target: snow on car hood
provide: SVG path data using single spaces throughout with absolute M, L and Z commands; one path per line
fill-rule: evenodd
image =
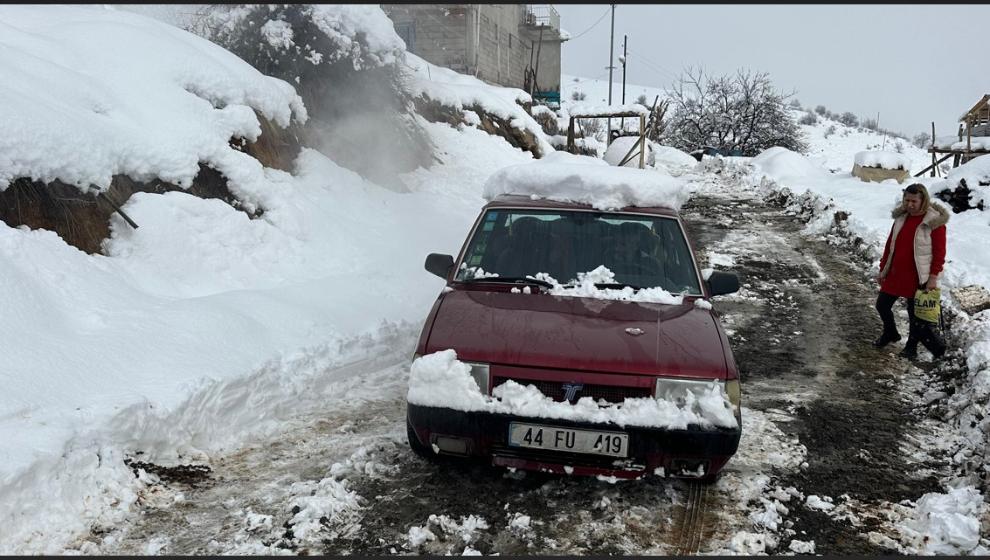
M 533 385 L 525 386 L 510 380 L 494 389 L 493 396 L 483 395 L 470 373 L 471 366 L 457 359 L 455 350 L 448 349 L 417 358 L 411 365 L 407 401 L 415 405 L 444 407 L 456 410 L 509 414 L 520 416 L 615 424 L 619 426 L 657 427 L 671 429 L 685 429 L 690 425 L 733 428 L 738 425 L 730 402 L 721 385 L 714 383 L 697 399 L 688 392 L 689 398 L 681 404 L 659 398 L 648 397 L 627 399 L 622 403 L 600 406 L 590 397 L 582 397 L 574 403 L 555 401 L 544 395 Z
M 480 362 L 581 371 L 649 375 L 673 375 L 706 379 L 725 379 L 726 364 L 719 334 L 711 311 L 697 306 L 690 299 L 677 305 L 580 297 L 533 292 L 528 294 L 482 290 L 458 289 L 444 294 L 430 331 L 425 352 L 454 348 L 463 359 Z

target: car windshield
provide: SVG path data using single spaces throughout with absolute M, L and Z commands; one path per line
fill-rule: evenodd
M 523 278 L 545 272 L 562 284 L 576 282 L 578 273 L 591 271 L 603 265 L 614 273 L 616 283 L 640 287 L 661 287 L 672 293 L 701 294 L 696 268 L 680 224 L 674 218 L 631 214 L 578 211 L 511 209 L 489 209 L 469 242 L 455 280 L 470 281 L 482 278 Z

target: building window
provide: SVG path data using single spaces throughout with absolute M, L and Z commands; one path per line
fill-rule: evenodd
M 397 35 L 405 42 L 407 50 L 415 53 L 415 26 L 413 22 L 408 22 L 406 23 L 395 23 L 394 28 Z

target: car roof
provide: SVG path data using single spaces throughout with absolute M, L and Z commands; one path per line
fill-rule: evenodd
M 591 211 L 598 212 L 603 211 L 588 204 L 581 203 L 556 201 L 543 198 L 533 198 L 529 195 L 502 194 L 491 200 L 484 208 L 514 208 Z M 658 206 L 652 207 L 641 207 L 631 206 L 614 210 L 610 210 L 607 212 L 633 213 L 677 218 L 679 214 L 674 208 Z

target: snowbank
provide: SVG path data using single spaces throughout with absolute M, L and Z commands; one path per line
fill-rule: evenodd
M 509 414 L 522 416 L 631 426 L 685 429 L 690 425 L 736 428 L 737 424 L 729 398 L 720 385 L 714 382 L 699 399 L 691 392 L 686 392 L 687 398 L 683 404 L 656 398 L 631 398 L 619 404 L 599 405 L 590 397 L 581 397 L 576 403 L 558 402 L 542 394 L 534 385 L 523 386 L 511 380 L 492 389 L 493 396 L 483 395 L 471 374 L 469 365 L 458 360 L 454 350 L 449 349 L 422 356 L 413 362 L 410 371 L 408 402 L 423 406 L 443 407 L 463 411 Z
M 971 551 L 980 543 L 980 520 L 987 507 L 978 491 L 972 488 L 950 489 L 946 494 L 928 493 L 918 500 L 913 517 L 899 528 L 911 538 L 922 554 L 929 555 L 957 555 Z
M 686 171 L 695 168 L 698 163 L 696 159 L 687 153 L 674 147 L 666 146 L 651 142 L 651 147 L 654 155 L 655 165 L 664 167 L 671 171 Z
M 877 167 L 890 170 L 896 170 L 901 169 L 906 170 L 910 170 L 911 166 L 911 159 L 904 155 L 896 152 L 884 151 L 863 151 L 855 154 L 854 163 L 862 167 Z
M 686 201 L 690 193 L 685 181 L 662 174 L 650 169 L 644 170 L 612 167 L 601 159 L 584 156 L 578 156 L 562 152 L 555 152 L 533 163 L 507 167 L 494 174 L 485 185 L 483 196 L 489 201 L 502 194 L 518 194 L 557 201 L 587 204 L 599 210 L 614 210 L 632 206 L 645 207 L 666 207 L 677 209 Z
M 773 147 L 761 152 L 750 161 L 762 170 L 766 175 L 782 181 L 802 181 L 812 178 L 820 178 L 825 175 L 825 171 L 802 155 L 782 147 Z
M 212 43 L 169 25 L 135 14 L 97 6 L 45 7 L 7 5 L 0 9 L 3 31 L 0 35 L 0 123 L 0 190 L 20 176 L 46 182 L 58 179 L 86 190 L 92 187 L 107 190 L 114 174 L 123 174 L 140 181 L 160 179 L 188 188 L 203 162 L 226 175 L 232 191 L 248 202 L 259 202 L 267 181 L 265 170 L 255 159 L 229 146 L 231 136 L 255 140 L 262 132 L 255 111 L 284 127 L 307 118 L 301 99 L 287 82 L 265 76 L 229 52 Z
M 471 106 L 478 105 L 491 114 L 509 121 L 512 127 L 532 133 L 539 144 L 543 155 L 554 151 L 541 127 L 519 103 L 532 103 L 532 97 L 521 89 L 489 85 L 475 77 L 458 73 L 452 70 L 434 65 L 411 53 L 406 53 L 406 65 L 407 71 L 404 81 L 404 87 L 412 96 L 425 96 L 462 111 Z
M 622 167 L 639 168 L 641 146 L 639 146 L 639 137 L 628 136 L 624 136 L 615 139 L 608 147 L 603 155 L 603 159 L 612 166 L 618 166 L 624 157 L 633 149 L 632 155 Z M 646 145 L 644 159 L 644 167 L 654 165 L 655 161 L 653 156 L 651 143 L 647 140 Z
M 975 207 L 982 200 L 985 206 L 990 206 L 990 156 L 980 156 L 964 164 L 949 171 L 945 181 L 932 185 L 933 193 L 943 189 L 953 190 L 960 185 L 960 181 L 965 180 L 967 188 L 971 191 L 969 204 Z

